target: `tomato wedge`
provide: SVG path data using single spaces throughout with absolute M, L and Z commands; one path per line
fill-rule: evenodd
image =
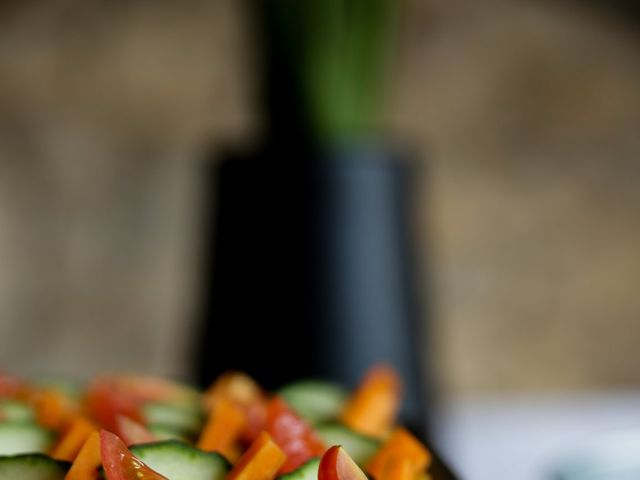
M 31 390 L 28 384 L 19 378 L 6 374 L 0 371 L 0 398 L 7 398 L 12 399 L 27 400 L 31 394 Z
M 281 397 L 276 396 L 272 398 L 267 407 L 266 430 L 272 437 L 275 443 L 286 453 L 287 459 L 280 469 L 279 473 L 288 473 L 297 468 L 312 458 L 321 456 L 325 452 L 326 447 L 304 420 L 294 413 Z
M 171 402 L 192 401 L 197 394 L 190 388 L 182 384 L 165 379 L 151 376 L 132 374 L 114 375 L 106 378 L 115 385 L 118 391 L 126 392 L 141 401 L 156 401 Z
M 118 426 L 118 434 L 127 446 L 135 444 L 150 443 L 158 440 L 156 436 L 154 435 L 142 424 L 122 415 L 118 415 L 116 418 L 116 422 Z
M 100 452 L 105 473 L 108 480 L 167 480 L 165 477 L 151 469 L 131 453 L 122 441 L 114 434 L 103 429 L 100 433 Z
M 324 454 L 319 465 L 318 476 L 318 480 L 368 480 L 365 474 L 343 448 L 339 446 L 333 446 Z
M 262 397 L 246 406 L 246 424 L 241 436 L 242 440 L 250 445 L 256 439 L 264 428 L 266 413 L 266 399 Z
M 142 417 L 140 413 L 139 408 L 141 401 L 135 396 L 126 391 L 120 390 L 115 383 L 104 379 L 98 379 L 91 383 L 88 388 L 85 399 L 85 407 L 89 415 L 102 426 L 111 431 L 118 431 L 119 426 L 117 420 L 118 416 L 124 416 L 132 419 L 138 422 L 142 423 Z
M 192 402 L 197 394 L 188 388 L 179 384 L 159 378 L 128 374 L 98 377 L 88 387 L 85 398 L 85 406 L 89 414 L 104 427 L 111 431 L 118 431 L 117 416 L 122 415 L 140 423 L 144 423 L 140 411 L 140 406 L 144 403 L 150 401 L 175 402 Z

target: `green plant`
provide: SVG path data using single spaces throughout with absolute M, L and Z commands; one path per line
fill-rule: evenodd
M 272 31 L 277 33 L 285 59 L 278 61 L 279 65 L 286 65 L 299 92 L 299 100 L 308 131 L 321 142 L 342 141 L 369 136 L 377 125 L 383 101 L 385 74 L 389 57 L 394 22 L 400 0 L 265 0 Z

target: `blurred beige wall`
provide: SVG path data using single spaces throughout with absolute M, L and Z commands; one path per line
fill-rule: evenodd
M 538 390 L 639 385 L 640 285 L 640 40 L 620 22 L 568 3 L 526 1 L 414 0 L 404 22 L 388 122 L 390 129 L 425 153 L 429 174 L 421 186 L 418 215 L 422 244 L 428 245 L 435 286 L 437 374 L 447 393 L 470 393 L 500 390 Z M 240 2 L 229 0 L 155 2 L 37 1 L 0 3 L 0 366 L 19 373 L 47 370 L 82 375 L 95 371 L 127 368 L 186 376 L 189 356 L 188 328 L 197 300 L 201 155 L 204 148 L 250 136 L 259 126 L 250 108 L 254 93 L 249 53 L 251 41 Z
M 430 155 L 431 183 L 423 192 L 423 202 L 433 221 L 428 226 L 436 247 L 431 256 L 436 266 L 439 376 L 449 391 L 466 392 L 525 389 L 538 390 L 639 385 L 640 336 L 640 87 L 640 39 L 625 21 L 577 8 L 585 4 L 556 2 L 444 1 L 416 2 L 409 23 L 393 117 L 398 129 L 424 145 Z
M 59 372 L 81 376 L 104 370 L 129 369 L 177 375 L 187 374 L 191 322 L 197 298 L 196 270 L 199 252 L 201 176 L 202 164 L 198 162 L 208 144 L 241 135 L 251 122 L 246 104 L 249 91 L 242 52 L 248 52 L 246 29 L 234 1 L 155 2 L 35 1 L 0 4 L 0 186 L 0 366 L 16 372 Z

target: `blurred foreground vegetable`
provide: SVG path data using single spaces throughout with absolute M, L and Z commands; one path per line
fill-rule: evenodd
M 386 367 L 376 367 L 367 375 L 358 389 L 350 395 L 337 386 L 318 381 L 305 381 L 285 386 L 281 394 L 269 395 L 243 373 L 226 373 L 204 393 L 176 383 L 142 376 L 116 375 L 95 379 L 76 394 L 54 386 L 41 387 L 24 380 L 11 382 L 21 388 L 5 389 L 0 395 L 0 480 L 164 480 L 366 480 L 365 470 L 377 480 L 417 480 L 425 476 L 431 457 L 425 446 L 403 429 L 392 430 L 400 392 L 398 376 Z

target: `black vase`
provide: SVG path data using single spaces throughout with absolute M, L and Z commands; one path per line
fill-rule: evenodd
M 371 143 L 322 151 L 267 148 L 253 154 L 229 156 L 215 166 L 210 178 L 211 256 L 205 271 L 203 324 L 198 361 L 199 379 L 205 385 L 226 369 L 245 370 L 270 390 L 297 379 L 312 377 L 331 379 L 353 388 L 370 366 L 385 361 L 401 372 L 406 388 L 402 413 L 403 421 L 424 434 L 428 408 L 425 396 L 425 381 L 422 321 L 427 305 L 418 303 L 416 259 L 411 244 L 411 199 L 415 165 L 389 148 Z

